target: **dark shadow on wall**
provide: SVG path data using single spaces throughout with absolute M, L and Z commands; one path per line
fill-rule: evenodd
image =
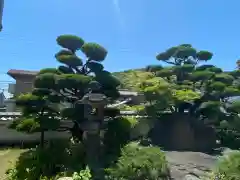
M 187 113 L 181 114 L 178 113 L 174 114 L 166 114 L 162 115 L 156 123 L 153 129 L 148 133 L 148 138 L 150 138 L 153 145 L 157 145 L 162 147 L 166 150 L 185 151 L 193 151 L 206 152 L 211 153 L 216 146 L 216 135 L 214 129 L 211 127 L 207 126 L 202 122 L 193 117 L 190 117 Z

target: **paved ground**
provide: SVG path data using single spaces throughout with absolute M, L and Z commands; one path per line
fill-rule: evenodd
M 216 157 L 206 154 L 199 152 L 188 152 L 168 151 L 170 152 L 166 152 L 167 159 L 169 162 L 171 170 L 171 175 L 174 180 L 196 180 L 203 179 L 203 178 L 213 167 L 216 161 Z

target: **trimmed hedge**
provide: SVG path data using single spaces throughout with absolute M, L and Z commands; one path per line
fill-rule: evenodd
M 122 151 L 121 155 L 116 164 L 106 170 L 107 175 L 106 179 L 109 180 L 114 180 L 118 179 L 125 180 L 136 180 L 140 179 L 157 180 L 165 180 L 170 179 L 170 175 L 167 161 L 164 153 L 157 147 L 145 147 L 141 146 L 137 143 L 130 143 L 123 148 Z

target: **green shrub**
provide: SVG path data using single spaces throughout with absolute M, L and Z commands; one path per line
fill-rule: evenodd
M 122 151 L 120 158 L 119 158 L 117 163 L 113 166 L 105 170 L 107 174 L 106 179 L 109 180 L 141 180 L 145 179 L 150 180 L 162 180 L 169 179 L 170 174 L 169 172 L 168 165 L 166 160 L 165 155 L 158 147 L 143 147 L 138 145 L 140 144 L 136 143 L 130 143 L 123 148 Z
M 105 155 L 104 160 L 106 164 L 108 164 L 114 162 L 118 157 L 120 154 L 122 146 L 123 147 L 130 141 L 130 137 L 132 128 L 137 122 L 136 118 L 131 118 L 121 117 L 109 122 L 107 125 L 107 129 L 104 135 L 104 147 Z
M 123 104 L 119 106 L 120 110 L 125 111 L 135 111 L 140 112 L 144 110 L 145 106 L 146 105 L 135 105 L 131 106 L 124 104 Z
M 239 119 L 236 119 L 232 118 L 231 121 L 227 121 L 225 120 L 221 121 L 219 125 L 215 127 L 217 136 L 218 136 L 218 139 L 220 139 L 221 145 L 225 147 L 228 147 L 232 149 L 236 149 L 240 147 L 240 141 L 239 134 L 240 132 Z
M 30 133 L 38 132 L 40 127 L 38 123 L 36 123 L 36 122 L 33 118 L 29 118 L 24 117 L 20 118 L 19 118 L 13 121 L 9 124 L 8 128 L 12 129 L 16 129 L 17 131 L 21 131 L 25 132 Z
M 224 175 L 222 174 L 220 174 L 212 172 L 210 174 L 209 172 L 209 177 L 207 178 L 204 179 L 206 180 L 226 180 Z
M 232 151 L 234 152 L 229 152 L 229 153 L 219 158 L 219 160 L 215 169 L 212 176 L 212 179 L 227 180 L 239 180 L 240 178 L 240 151 Z
M 41 177 L 43 179 L 50 179 L 61 173 L 65 172 L 71 175 L 75 171 L 82 168 L 82 163 L 81 161 L 83 157 L 82 152 L 78 146 L 74 147 L 70 145 L 68 141 L 62 140 L 55 140 L 47 143 L 44 149 L 37 147 L 36 149 L 32 149 L 28 151 L 21 154 L 14 167 L 6 172 L 10 180 L 37 180 Z M 76 151 L 78 148 L 78 152 Z
M 91 172 L 89 168 L 90 167 L 86 167 L 86 169 L 80 171 L 79 173 L 75 172 L 74 171 L 73 177 L 72 175 L 73 180 L 91 180 L 92 178 Z

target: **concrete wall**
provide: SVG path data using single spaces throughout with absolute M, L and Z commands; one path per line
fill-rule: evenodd
M 165 113 L 167 114 L 162 115 L 159 119 L 154 125 L 149 134 L 149 138 L 151 139 L 153 144 L 158 145 L 165 148 L 170 150 L 199 151 L 210 152 L 216 145 L 216 135 L 214 129 L 211 127 L 207 126 L 201 121 L 191 116 L 187 113 L 182 114 L 178 113 L 174 114 L 169 114 Z
M 24 133 L 20 132 L 16 132 L 18 131 L 12 129 L 8 129 L 8 123 L 9 125 L 10 121 L 0 121 L 0 143 L 11 142 L 16 142 L 31 141 L 35 141 L 39 140 L 40 136 L 40 134 L 39 133 L 29 134 Z M 50 131 L 45 133 L 45 138 L 48 139 L 66 138 L 70 137 L 70 134 L 66 132 L 52 132 Z
M 33 84 L 35 77 L 29 76 L 31 77 L 27 76 L 20 76 L 16 78 L 16 87 L 14 96 L 15 95 L 19 95 L 23 93 L 31 92 L 33 88 Z

